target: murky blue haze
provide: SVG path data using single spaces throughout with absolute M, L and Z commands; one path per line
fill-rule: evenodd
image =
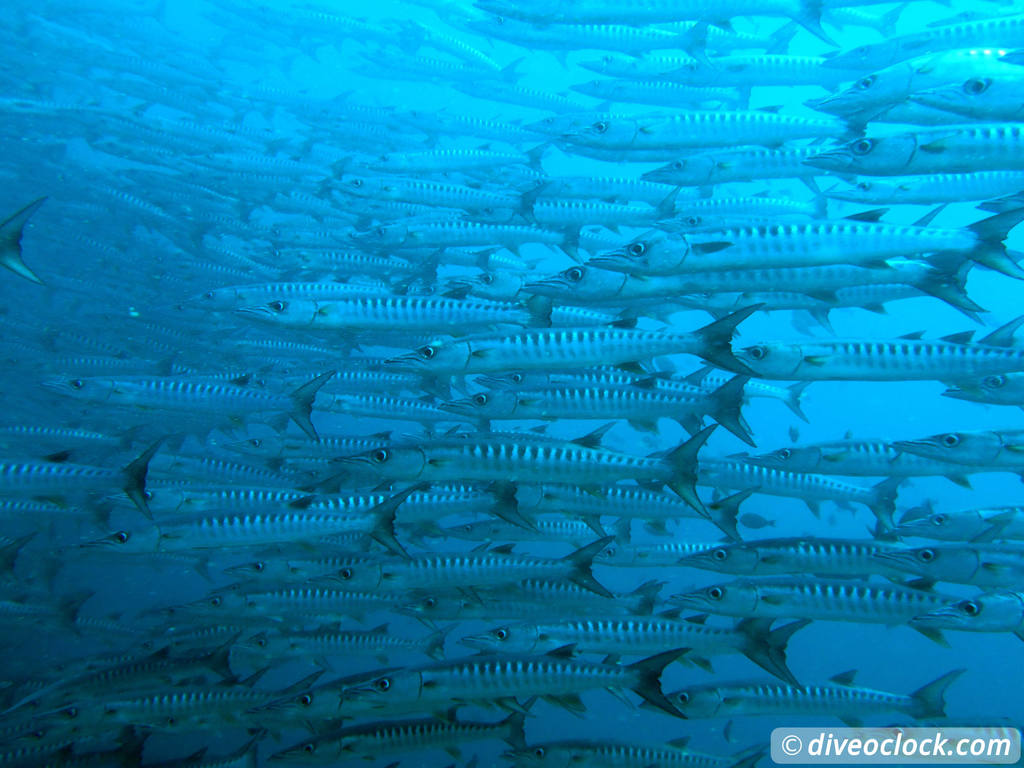
M 532 292 L 488 293 L 482 275 L 536 281 L 660 231 L 683 243 L 728 241 L 732 226 L 803 225 L 885 207 L 883 223 L 909 225 L 945 203 L 927 226 L 957 231 L 989 215 L 976 195 L 910 204 L 861 204 L 821 195 L 856 183 L 912 180 L 824 170 L 810 183 L 784 176 L 699 185 L 668 180 L 661 191 L 602 193 L 579 183 L 590 213 L 570 216 L 555 184 L 564 177 L 636 179 L 681 157 L 728 151 L 741 142 L 659 144 L 661 118 L 689 108 L 827 119 L 807 105 L 851 87 L 886 64 L 849 67 L 850 80 L 825 79 L 826 59 L 791 83 L 730 87 L 728 76 L 767 65 L 751 58 L 766 52 L 818 58 L 977 17 L 1010 16 L 1018 38 L 937 40 L 893 61 L 930 89 L 985 77 L 1013 91 L 1015 63 L 991 63 L 1024 41 L 1019 2 L 825 4 L 820 37 L 787 17 L 813 22 L 815 9 L 717 19 L 680 1 L 676 15 L 632 28 L 680 35 L 664 43 L 577 45 L 571 15 L 598 2 L 474 6 L 469 2 L 11 1 L 0 20 L 1 218 L 45 197 L 38 209 L 4 224 L 0 278 L 2 597 L 3 761 L 12 765 L 141 764 L 202 765 L 231 752 L 237 765 L 287 764 L 269 757 L 293 745 L 320 744 L 295 765 L 489 765 L 538 764 L 535 746 L 568 738 L 659 746 L 688 736 L 687 750 L 718 755 L 725 766 L 766 746 L 771 729 L 783 725 L 912 724 L 914 712 L 855 714 L 827 701 L 800 713 L 679 718 L 644 705 L 629 688 L 584 690 L 580 712 L 560 682 L 524 682 L 511 693 L 422 690 L 410 702 L 343 688 L 387 676 L 373 670 L 435 664 L 417 648 L 383 648 L 383 637 L 417 641 L 445 629 L 445 659 L 475 653 L 459 639 L 516 623 L 631 616 L 616 603 L 507 605 L 522 594 L 516 577 L 487 590 L 483 577 L 453 574 L 448 589 L 413 579 L 371 584 L 359 605 L 344 601 L 344 571 L 401 570 L 407 556 L 468 552 L 480 544 L 437 529 L 494 518 L 491 500 L 518 492 L 521 518 L 484 542 L 536 557 L 559 558 L 607 533 L 618 536 L 592 566 L 599 585 L 623 594 L 652 579 L 665 582 L 648 614 L 673 610 L 670 596 L 745 577 L 676 565 L 625 567 L 622 561 L 673 541 L 716 546 L 725 534 L 690 510 L 662 531 L 619 517 L 603 498 L 618 476 L 570 474 L 554 465 L 523 469 L 511 454 L 482 476 L 444 445 L 522 441 L 577 438 L 612 422 L 600 446 L 639 458 L 674 448 L 690 436 L 670 410 L 645 417 L 553 409 L 546 419 L 465 419 L 436 407 L 487 389 L 463 371 L 383 362 L 438 340 L 486 334 L 478 349 L 535 324 L 603 328 L 615 323 L 661 332 L 691 332 L 716 318 L 683 302 L 732 295 L 734 310 L 792 289 L 781 277 L 754 278 L 735 291 L 669 290 L 654 301 L 529 300 Z M 904 695 L 953 670 L 964 670 L 945 693 L 945 717 L 930 713 L 919 722 L 992 725 L 1021 723 L 1024 646 L 1011 631 L 947 632 L 939 643 L 907 624 L 821 618 L 798 607 L 783 616 L 815 619 L 789 641 L 788 667 L 807 686 L 856 669 L 855 685 Z M 883 382 L 849 375 L 810 384 L 801 400 L 805 421 L 776 397 L 750 397 L 741 409 L 757 448 L 719 427 L 700 451 L 701 460 L 853 438 L 890 442 L 946 433 L 1024 429 L 1020 407 L 944 397 L 953 376 L 905 376 L 899 367 Z M 926 340 L 973 329 L 983 335 L 1023 313 L 1019 280 L 973 263 L 960 247 L 966 294 L 984 310 L 972 317 L 932 295 L 893 296 L 812 316 L 803 310 L 758 311 L 741 324 L 731 347 L 840 338 L 875 342 L 923 330 Z M 814 515 L 798 492 L 770 496 L 754 481 L 714 486 L 698 483 L 704 503 L 750 488 L 756 492 L 741 506 L 739 535 L 748 542 L 771 537 L 881 538 L 899 546 L 864 505 L 824 500 Z M 930 500 L 940 513 L 1021 504 L 1021 475 L 990 457 L 934 476 L 908 478 L 899 486 L 895 518 Z M 497 721 L 525 705 L 525 744 L 499 738 L 393 751 L 332 737 L 341 728 L 392 718 Z M 662 66 L 655 79 L 666 84 L 691 53 L 705 85 L 725 88 L 689 105 L 607 100 L 571 88 L 607 76 L 581 66 L 604 57 Z M 780 146 L 828 148 L 870 137 L 964 126 L 972 118 L 933 110 L 916 124 L 906 85 L 834 130 L 799 135 Z M 598 504 L 592 528 L 540 535 L 523 496 L 535 484 L 556 488 L 561 479 Z M 661 678 L 661 690 L 778 680 L 743 656 L 701 650 L 711 664 L 672 663 Z M 996 586 L 940 579 L 928 588 L 953 600 L 1022 589 L 1020 555 L 997 531 L 971 550 L 1003 548 Z M 350 302 L 391 297 L 462 305 L 499 298 L 514 321 L 399 316 L 398 309 Z M 463 503 L 397 507 L 396 542 L 368 536 L 373 505 L 421 480 L 420 500 L 464 479 Z M 705 365 L 697 356 L 658 353 L 620 357 L 612 350 L 599 362 L 643 364 L 632 391 L 656 391 L 655 371 L 681 378 Z M 413 446 L 432 458 L 418 474 L 375 467 L 372 452 Z M 432 225 L 459 220 L 494 225 L 492 238 L 431 243 Z M 434 599 L 462 601 L 481 616 L 420 621 L 414 608 Z M 324 650 L 293 639 L 384 626 L 384 633 Z M 562 342 L 549 360 L 526 362 L 542 374 L 585 371 Z M 310 435 L 296 388 L 330 370 L 339 372 L 315 394 Z M 871 562 L 843 576 L 852 584 L 910 581 Z M 308 587 L 331 590 L 318 605 L 273 602 L 270 593 Z M 641 658 L 610 643 L 575 659 L 613 665 Z M 636 137 L 608 151 L 594 125 L 636 126 Z M 513 27 L 564 37 L 549 48 L 508 41 Z M 845 240 L 843 265 L 874 248 L 862 233 Z M 1018 160 L 990 166 L 978 148 L 967 169 L 1024 171 Z M 501 96 L 512 85 L 566 100 L 540 109 L 527 91 Z M 453 188 L 511 202 L 450 203 Z M 539 146 L 536 155 L 467 161 L 469 151 L 524 153 Z M 819 308 L 836 303 L 838 284 L 809 294 Z M 580 520 L 573 511 L 547 507 L 538 521 Z M 188 705 L 144 700 L 177 692 L 200 697 Z M 698 206 L 742 197 L 742 207 L 712 213 Z M 365 438 L 333 452 L 314 438 Z M 314 510 L 343 521 L 330 531 L 309 521 Z M 319 705 L 306 715 L 295 702 L 311 691 Z M 819 250 L 797 243 L 792 268 Z M 885 476 L 835 477 L 868 488 Z M 339 513 L 330 501 L 358 496 L 362 503 Z M 942 250 L 936 246 L 898 254 L 913 261 Z M 712 615 L 707 624 L 729 629 L 739 617 Z M 729 51 L 729 34 L 762 38 Z M 812 584 L 827 577 L 798 569 L 790 577 Z M 276 533 L 252 529 L 285 512 Z M 446 186 L 410 192 L 410 178 Z M 228 654 L 230 669 L 210 663 L 211 653 Z M 156 444 L 147 472 L 135 460 Z M 572 130 L 544 131 L 550 115 Z M 335 460 L 354 453 L 372 457 L 362 464 Z M 519 243 L 510 227 L 536 227 Z M 1011 431 L 998 461 L 1015 453 Z M 703 22 L 684 40 L 681 22 Z M 890 269 L 889 253 L 866 266 Z

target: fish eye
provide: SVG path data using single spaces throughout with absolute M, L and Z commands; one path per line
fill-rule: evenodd
M 263 648 L 267 646 L 267 639 L 264 637 L 258 637 L 255 642 L 258 647 Z
M 253 566 L 254 570 L 258 572 L 262 572 L 265 568 L 265 563 L 262 561 L 256 561 Z
M 784 460 L 788 460 L 792 455 L 792 450 L 788 448 L 782 448 L 777 453 L 778 457 Z
M 262 439 L 254 438 L 249 441 L 250 445 L 256 448 L 262 447 L 263 443 Z
M 287 307 L 287 303 L 282 301 L 275 301 L 268 304 L 268 307 L 275 312 L 283 312 Z
M 753 360 L 763 360 L 767 355 L 767 349 L 763 346 L 756 346 L 748 348 L 747 352 Z
M 503 641 L 508 638 L 508 633 L 507 629 L 503 628 L 499 628 L 494 632 L 494 636 L 499 640 Z
M 436 606 L 437 602 L 435 598 L 429 597 L 424 600 L 424 605 L 429 608 L 432 608 Z
M 582 269 L 578 267 L 574 267 L 567 270 L 564 274 L 567 279 L 572 282 L 579 282 L 582 278 L 584 273 Z
M 999 374 L 1001 375 L 994 375 L 986 377 L 983 381 L 983 386 L 987 388 L 994 389 L 1002 388 L 1007 383 L 1007 376 Z
M 942 526 L 947 522 L 948 518 L 945 514 L 940 513 L 932 516 L 932 523 L 937 526 Z
M 724 549 L 717 549 L 712 552 L 712 558 L 717 561 L 722 562 L 728 559 L 729 555 L 728 551 Z
M 679 701 L 684 704 L 688 703 L 690 698 L 688 692 L 682 691 L 684 692 L 679 692 L 676 696 Z
M 79 712 L 78 708 L 72 706 L 63 711 L 65 715 L 70 718 L 76 718 Z
M 433 358 L 436 354 L 436 350 L 433 346 L 427 345 L 417 350 L 418 354 L 425 359 L 429 360 Z
M 480 406 L 485 406 L 488 402 L 488 398 L 484 393 L 479 393 L 472 398 L 475 405 Z
M 973 78 L 966 81 L 963 87 L 964 92 L 970 95 L 978 95 L 986 91 L 991 84 L 991 80 L 988 78 Z
M 119 531 L 115 533 L 113 538 L 120 543 L 126 543 L 130 538 L 130 534 L 125 531 Z
M 959 609 L 968 616 L 975 616 L 979 614 L 981 610 L 981 606 L 976 601 L 970 600 L 965 600 L 958 604 Z
M 351 181 L 352 186 L 356 187 L 357 188 L 361 188 L 364 184 L 363 180 L 359 178 L 356 178 Z
M 214 607 L 219 607 L 222 603 L 222 598 L 219 596 L 214 596 L 209 600 L 209 604 Z
M 145 490 L 142 494 L 143 498 L 147 501 L 151 501 L 154 497 L 154 493 L 149 490 Z
M 857 184 L 856 188 L 863 191 L 867 191 L 871 189 L 873 185 L 869 182 L 864 181 Z
M 957 446 L 961 441 L 961 439 L 959 435 L 955 433 L 950 433 L 945 435 L 941 438 L 941 442 L 944 446 L 952 448 Z
M 389 678 L 382 678 L 377 680 L 374 685 L 376 689 L 382 692 L 385 692 L 389 690 L 391 686 L 391 682 Z
M 686 219 L 687 225 L 692 226 L 699 226 L 702 222 L 702 218 L 698 216 L 691 216 Z
M 494 276 L 489 273 L 485 273 L 480 277 L 480 281 L 485 285 L 489 285 L 493 284 L 494 280 Z
M 315 753 L 317 748 L 315 743 L 310 742 L 302 745 L 302 751 L 307 754 L 311 754 Z
M 69 382 L 70 386 L 74 389 L 79 390 L 84 387 L 84 381 L 80 379 L 76 379 Z
M 856 87 L 861 90 L 865 90 L 871 87 L 875 83 L 877 76 L 872 74 L 861 79 L 856 83 Z
M 925 563 L 930 563 L 935 559 L 936 555 L 935 551 L 929 548 L 920 550 L 917 554 L 917 558 L 921 561 Z
M 715 586 L 708 589 L 706 593 L 710 598 L 717 601 L 722 599 L 724 595 L 724 588 L 717 586 Z
M 591 126 L 599 134 L 603 134 L 607 132 L 608 128 L 608 123 L 604 121 L 598 121 Z
M 298 702 L 304 706 L 310 706 L 313 701 L 313 696 L 309 693 L 304 693 L 298 698 Z
M 374 233 L 380 237 L 384 237 L 386 234 L 386 229 L 383 227 L 377 227 Z
M 631 256 L 638 257 L 643 255 L 647 251 L 646 245 L 642 242 L 636 242 L 627 247 L 627 251 Z
M 677 160 L 670 165 L 675 170 L 681 170 L 685 168 L 686 162 L 685 160 Z
M 521 383 L 523 380 L 523 375 L 519 373 L 513 373 L 510 377 L 514 383 Z
M 347 580 L 351 579 L 353 575 L 353 571 L 349 568 L 345 567 L 339 571 L 339 575 L 343 580 Z
M 209 291 L 204 294 L 204 298 L 209 299 L 213 299 L 215 295 L 213 291 Z
M 864 138 L 853 143 L 851 147 L 854 154 L 859 155 L 867 155 L 873 148 L 875 143 L 872 139 Z
M 379 463 L 383 463 L 387 461 L 390 455 L 387 449 L 382 448 L 373 452 L 372 457 L 373 461 Z
M 541 759 L 544 758 L 546 753 L 544 748 L 540 747 L 536 747 L 533 752 L 534 756 Z

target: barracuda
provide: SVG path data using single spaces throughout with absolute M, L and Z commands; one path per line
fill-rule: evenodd
M 777 538 L 728 544 L 709 548 L 681 558 L 677 564 L 723 573 L 757 576 L 814 574 L 829 577 L 862 577 L 878 573 L 880 564 L 890 572 L 882 575 L 898 574 L 902 569 L 894 565 L 890 567 L 884 559 L 881 564 L 875 555 L 882 556 L 892 550 L 903 550 L 901 545 L 867 540 L 822 538 Z
M 945 691 L 966 670 L 960 669 L 945 674 L 907 696 L 854 686 L 854 671 L 831 677 L 831 685 L 798 686 L 778 683 L 728 683 L 709 686 L 693 686 L 667 694 L 673 702 L 687 717 L 700 718 L 762 715 L 829 715 L 837 717 L 850 727 L 859 727 L 866 716 L 898 712 L 917 720 L 945 717 Z
M 915 440 L 897 441 L 894 445 L 897 449 L 928 458 L 955 463 L 973 472 L 994 471 L 1024 472 L 1024 430 L 1006 430 L 1002 431 L 950 432 Z
M 448 710 L 451 705 L 493 702 L 517 711 L 523 708 L 514 701 L 522 697 L 537 696 L 578 713 L 586 710 L 578 695 L 589 690 L 612 689 L 618 691 L 629 689 L 651 704 L 669 714 L 678 715 L 662 694 L 660 680 L 663 670 L 686 652 L 673 649 L 628 665 L 585 662 L 566 658 L 571 649 L 558 649 L 546 655 L 482 655 L 434 663 L 424 666 L 389 670 L 359 682 L 348 684 L 327 683 L 318 697 L 327 700 L 326 706 L 343 715 L 385 710 L 392 715 L 406 711 L 431 711 Z M 274 709 L 278 714 L 295 709 L 295 704 L 286 703 Z
M 155 526 L 137 531 L 119 530 L 83 546 L 90 547 L 106 547 L 134 552 L 181 551 L 274 545 L 290 542 L 314 540 L 329 535 L 356 531 L 364 533 L 393 552 L 406 554 L 394 535 L 394 523 L 396 510 L 414 490 L 422 490 L 423 486 L 415 486 L 389 498 L 374 495 L 347 497 L 339 506 L 344 509 L 325 512 L 304 508 L 301 502 L 289 511 L 223 515 L 206 515 L 184 520 L 158 521 Z
M 277 395 L 249 387 L 172 378 L 74 378 L 62 377 L 43 382 L 43 386 L 60 394 L 88 402 L 210 414 L 236 414 L 286 413 L 308 436 L 315 439 L 317 434 L 310 417 L 317 393 L 333 375 L 335 371 L 329 371 L 314 378 L 287 395 Z
M 951 597 L 934 592 L 883 584 L 871 584 L 847 580 L 810 579 L 784 576 L 743 579 L 670 596 L 669 602 L 687 609 L 729 616 L 764 618 L 799 618 L 817 620 L 898 625 L 952 601 Z M 934 639 L 942 639 L 937 633 L 926 633 Z
M 5 496 L 73 499 L 80 496 L 120 489 L 145 516 L 152 518 L 145 496 L 149 463 L 162 445 L 162 438 L 152 445 L 122 469 L 64 463 L 0 461 L 0 491 Z
M 697 510 L 704 509 L 694 490 L 697 454 L 714 429 L 714 425 L 705 429 L 666 455 L 657 457 L 638 457 L 571 443 L 556 444 L 514 440 L 493 441 L 457 440 L 439 440 L 423 442 L 418 445 L 390 445 L 340 460 L 343 464 L 374 472 L 383 479 L 434 482 L 457 481 L 511 481 L 537 484 L 557 481 L 589 487 L 596 487 L 624 479 L 664 484 Z
M 461 335 L 480 329 L 498 326 L 524 326 L 538 321 L 524 305 L 428 297 L 376 296 L 323 301 L 307 300 L 278 300 L 261 305 L 240 308 L 235 311 L 243 316 L 281 327 L 319 330 L 444 332 L 461 331 Z
M 235 646 L 236 652 L 260 663 L 272 664 L 282 659 L 311 660 L 319 666 L 334 670 L 338 658 L 346 660 L 353 656 L 370 656 L 384 664 L 391 654 L 422 653 L 434 659 L 443 658 L 445 640 L 451 627 L 446 628 L 421 639 L 407 639 L 389 632 L 389 625 L 386 623 L 368 630 L 328 631 L 320 629 L 311 631 L 291 631 L 283 632 L 273 629 L 239 639 Z
M 819 502 L 827 500 L 843 505 L 853 502 L 863 504 L 872 512 L 884 528 L 891 529 L 897 491 L 902 478 L 889 478 L 872 487 L 866 487 L 843 482 L 827 476 L 791 472 L 772 467 L 764 467 L 748 463 L 740 459 L 705 459 L 700 461 L 698 472 L 698 484 L 719 488 L 742 489 L 753 489 L 755 493 L 795 498 L 803 501 L 816 517 L 820 515 Z
M 953 126 L 892 135 L 860 138 L 834 149 L 824 151 L 806 158 L 804 162 L 813 167 L 829 171 L 877 176 L 893 176 L 948 173 L 967 173 L 979 171 L 1024 171 L 1024 132 L 1020 123 L 993 123 L 973 126 Z
M 777 467 L 786 471 L 846 476 L 897 477 L 932 476 L 941 475 L 960 485 L 970 487 L 961 465 L 907 453 L 898 448 L 892 443 L 880 440 L 846 440 L 782 448 L 761 456 L 743 456 L 744 461 L 766 467 Z
M 939 87 L 921 91 L 910 96 L 911 101 L 933 108 L 952 112 L 974 120 L 991 121 L 1012 121 L 1020 119 L 1024 109 L 1018 97 L 1024 84 L 1024 71 L 1017 67 L 974 76 L 955 84 L 943 84 Z
M 866 339 L 839 339 L 805 343 L 765 342 L 738 350 L 735 354 L 754 375 L 768 379 L 894 381 L 933 380 L 947 380 L 991 374 L 1024 371 L 1024 350 L 1002 345 L 997 337 L 989 336 L 971 344 L 972 333 L 960 333 L 934 340 L 921 339 L 921 334 L 915 333 L 891 341 L 877 341 Z
M 926 205 L 989 199 L 1018 193 L 1024 189 L 1024 171 L 978 171 L 959 173 L 941 173 L 906 177 L 889 182 L 877 180 L 862 180 L 844 187 L 838 184 L 824 192 L 827 197 L 840 200 L 876 205 L 911 204 L 922 204 Z
M 318 764 L 352 755 L 375 759 L 381 756 L 412 753 L 419 754 L 432 749 L 443 750 L 456 759 L 461 757 L 460 744 L 491 740 L 498 737 L 514 747 L 524 742 L 524 712 L 514 712 L 498 722 L 458 721 L 444 722 L 434 718 L 399 721 L 392 720 L 352 726 L 329 732 L 270 755 L 268 760 L 275 763 Z
M 769 148 L 748 147 L 736 149 L 725 148 L 715 153 L 701 152 L 675 159 L 670 163 L 641 175 L 642 179 L 653 182 L 686 186 L 705 186 L 730 182 L 741 182 L 780 178 L 808 178 L 822 174 L 820 170 L 804 163 L 806 158 L 819 153 L 818 148 L 810 147 L 773 149 Z
M 439 406 L 444 410 L 486 422 L 497 419 L 626 419 L 633 427 L 656 432 L 659 417 L 673 418 L 691 434 L 700 431 L 705 414 L 712 418 L 746 443 L 755 445 L 741 413 L 746 377 L 738 376 L 712 393 L 699 392 L 689 396 L 657 389 L 653 383 L 621 388 L 556 388 L 512 390 L 499 390 L 478 393 L 469 398 L 443 403 Z
M 1014 277 L 1023 277 L 1024 273 L 1007 252 L 1004 242 L 1011 230 L 1024 219 L 1024 207 L 991 216 L 961 229 L 953 229 L 889 224 L 876 221 L 887 209 L 877 210 L 836 221 L 733 227 L 684 235 L 649 233 L 618 250 L 595 257 L 588 264 L 599 268 L 648 276 L 700 272 L 798 267 L 818 267 L 839 264 L 866 267 L 885 266 L 887 260 L 915 254 L 941 253 L 947 257 L 957 254 Z
M 591 569 L 594 558 L 613 541 L 615 537 L 603 537 L 561 558 L 549 558 L 515 555 L 502 548 L 476 553 L 448 555 L 418 555 L 402 562 L 367 562 L 352 568 L 356 578 L 360 580 L 359 569 L 373 573 L 374 588 L 381 591 L 404 592 L 415 589 L 437 590 L 487 588 L 518 583 L 528 579 L 559 581 L 566 580 L 609 599 L 613 595 L 594 578 Z
M 543 766 L 566 768 L 570 766 L 584 765 L 605 768 L 648 768 L 652 766 L 671 768 L 753 768 L 764 756 L 762 749 L 746 750 L 734 756 L 713 755 L 694 751 L 686 746 L 689 741 L 687 737 L 668 741 L 665 746 L 658 747 L 599 741 L 570 741 L 546 742 L 507 752 L 505 756 L 513 761 L 516 767 Z
M 874 556 L 888 566 L 904 572 L 914 574 L 930 581 L 973 585 L 990 589 L 1010 588 L 1019 583 L 1024 576 L 1024 549 L 1009 546 L 952 544 L 948 545 L 935 545 L 900 551 L 877 552 Z
M 681 334 L 618 328 L 581 328 L 469 337 L 463 340 L 433 342 L 415 351 L 386 361 L 392 369 L 417 372 L 427 376 L 499 372 L 521 369 L 583 368 L 595 365 L 620 365 L 667 354 L 696 354 L 711 362 L 732 358 L 729 342 L 737 326 L 753 312 L 755 308 L 747 308 L 690 333 Z
M 930 502 L 925 502 L 922 506 L 906 511 L 892 533 L 899 537 L 916 537 L 957 542 L 984 542 L 1002 540 L 1024 540 L 1024 507 L 1013 506 L 975 509 L 952 512 L 936 512 Z
M 709 627 L 700 622 L 680 621 L 668 618 L 640 619 L 621 619 L 611 618 L 505 625 L 462 638 L 459 643 L 481 651 L 519 654 L 548 652 L 564 646 L 571 646 L 581 653 L 645 656 L 661 652 L 666 647 L 683 647 L 691 649 L 685 658 L 711 671 L 706 656 L 728 653 L 741 653 L 772 674 L 795 684 L 795 679 L 786 664 L 786 647 L 791 636 L 810 622 L 798 621 L 770 630 L 771 620 L 750 619 L 739 622 L 735 628 Z
M 685 112 L 653 118 L 603 119 L 563 134 L 562 138 L 575 147 L 632 152 L 655 151 L 673 151 L 683 149 L 753 145 L 776 147 L 788 141 L 802 138 L 841 137 L 848 131 L 845 123 L 838 120 L 786 116 L 764 111 L 727 111 Z
M 952 600 L 945 605 L 934 607 L 912 619 L 911 626 L 932 631 L 940 631 L 946 629 L 974 632 L 1012 633 L 1024 641 L 1024 592 L 1013 591 L 987 593 L 963 600 Z

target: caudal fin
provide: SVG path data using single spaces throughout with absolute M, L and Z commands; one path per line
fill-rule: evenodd
M 700 338 L 701 344 L 700 357 L 720 367 L 742 374 L 754 375 L 754 371 L 751 370 L 733 354 L 731 342 L 738 325 L 764 305 L 758 304 L 734 312 L 699 329 L 694 333 Z
M 895 506 L 898 489 L 904 478 L 893 477 L 876 484 L 872 489 L 872 499 L 867 505 L 877 519 L 879 524 L 881 533 L 890 533 L 894 527 Z
M 800 684 L 788 667 L 786 653 L 789 640 L 796 632 L 811 623 L 809 619 L 803 619 L 786 624 L 774 630 L 770 629 L 774 618 L 749 618 L 739 622 L 736 629 L 746 635 L 746 641 L 741 650 L 749 659 L 770 673 L 796 687 Z
M 149 463 L 164 441 L 164 438 L 160 438 L 123 469 L 125 484 L 122 488 L 126 494 L 147 518 L 152 519 L 152 513 L 148 506 L 146 498 L 146 482 Z
M 671 478 L 665 481 L 666 485 L 691 506 L 704 516 L 708 516 L 707 510 L 696 494 L 696 485 L 698 466 L 697 458 L 700 450 L 718 425 L 710 425 L 666 455 L 664 459 L 671 469 Z
M 994 270 L 1018 279 L 1024 279 L 1024 270 L 1009 256 L 1004 242 L 1010 231 L 1024 220 L 1024 206 L 986 218 L 967 227 L 976 235 L 978 242 L 969 255 L 971 259 Z
M 16 274 L 34 283 L 44 285 L 43 281 L 24 263 L 21 242 L 25 225 L 35 212 L 49 198 L 43 197 L 34 201 L 13 214 L 0 224 L 0 264 Z
M 676 649 L 645 658 L 627 666 L 627 670 L 633 673 L 634 679 L 630 687 L 633 691 L 651 705 L 669 714 L 684 719 L 685 717 L 664 694 L 661 684 L 661 675 L 666 667 L 683 656 L 690 649 Z
M 708 519 L 727 535 L 732 541 L 742 541 L 737 529 L 737 521 L 740 505 L 759 489 L 757 488 L 750 488 L 717 500 L 707 506 Z
M 967 670 L 957 669 L 945 674 L 913 692 L 911 696 L 914 702 L 914 710 L 913 715 L 919 719 L 945 716 L 945 693 L 949 686 L 961 675 Z
M 594 558 L 604 550 L 609 544 L 615 540 L 615 536 L 606 536 L 569 554 L 562 559 L 570 564 L 572 569 L 568 576 L 569 580 L 583 588 L 607 598 L 614 598 L 614 595 L 595 579 L 591 571 Z
M 756 447 L 748 425 L 742 415 L 742 406 L 744 402 L 744 387 L 749 380 L 747 376 L 737 375 L 728 381 L 709 395 L 711 405 L 710 414 L 720 425 L 752 447 Z
M 294 405 L 289 414 L 291 418 L 311 439 L 318 440 L 319 438 L 311 419 L 312 406 L 317 393 L 337 371 L 332 370 L 320 375 L 293 391 L 290 396 Z

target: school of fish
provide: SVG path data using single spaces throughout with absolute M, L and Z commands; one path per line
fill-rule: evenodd
M 1003 504 L 959 504 L 980 472 L 1024 476 L 1024 311 L 1010 312 L 1024 276 L 1014 230 L 1024 216 L 1024 5 L 987 0 L 962 8 L 921 0 L 406 0 L 383 3 L 114 0 L 14 0 L 2 18 L 0 202 L 0 352 L 5 410 L 0 422 L 1 766 L 548 766 L 746 768 L 767 764 L 768 723 L 829 724 L 1012 724 L 1024 711 L 958 709 L 968 690 L 998 688 L 981 664 L 983 637 L 1024 635 L 1024 506 L 1011 485 Z M 825 637 L 848 637 L 879 663 L 858 677 Z M 917 401 L 980 428 L 915 429 Z M 906 332 L 915 316 L 945 318 L 959 333 Z M 901 676 L 893 657 L 921 660 Z

